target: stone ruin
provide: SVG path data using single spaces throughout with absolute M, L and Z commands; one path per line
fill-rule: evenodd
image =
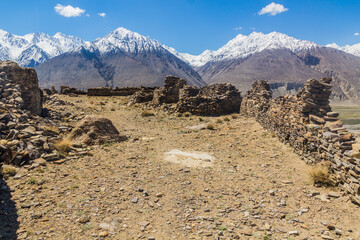
M 153 104 L 158 106 L 163 104 L 167 104 L 176 103 L 179 101 L 179 95 L 180 89 L 181 89 L 187 84 L 185 80 L 181 78 L 174 76 L 166 76 L 164 84 L 164 87 L 159 88 L 154 91 L 153 100 L 152 99 Z
M 315 164 L 319 163 L 328 166 L 333 176 L 334 185 L 336 185 L 345 192 L 351 195 L 351 200 L 355 203 L 360 204 L 360 159 L 356 158 L 360 156 L 358 149 L 352 148 L 355 141 L 355 137 L 343 127 L 337 113 L 331 111 L 329 103 L 329 99 L 331 92 L 331 79 L 325 78 L 319 81 L 312 79 L 307 81 L 302 89 L 294 96 L 284 96 L 273 99 L 270 87 L 267 81 L 256 81 L 244 97 L 241 104 L 240 113 L 247 116 L 254 117 L 264 128 L 274 132 L 277 137 L 283 142 L 289 144 L 299 156 L 309 164 Z
M 224 115 L 234 113 L 238 113 L 240 109 L 241 99 L 240 93 L 233 85 L 226 83 L 221 84 L 215 84 L 198 88 L 188 85 L 180 90 L 180 99 L 176 107 L 176 111 L 181 112 L 189 112 L 195 115 L 209 116 Z
M 62 85 L 64 86 L 60 86 L 60 94 L 64 94 L 68 95 L 72 94 L 79 95 L 84 95 L 88 93 L 86 91 L 80 90 L 76 88 L 70 87 L 66 85 Z M 50 93 L 53 94 L 54 90 L 52 90 L 54 89 L 50 90 Z M 56 92 L 56 89 L 55 90 Z
M 89 88 L 87 92 L 87 95 L 90 96 L 130 96 L 138 92 L 143 91 L 152 93 L 155 88 L 147 87 L 123 87 L 121 88 L 117 87 L 114 89 L 113 89 L 109 87 L 97 87 L 95 88 Z
M 176 103 L 176 107 L 175 110 L 179 112 L 189 112 L 196 115 L 210 116 L 227 114 L 238 113 L 240 108 L 241 100 L 240 92 L 231 84 L 215 84 L 198 88 L 194 86 L 187 85 L 185 80 L 174 76 L 167 76 L 165 80 L 164 87 L 155 90 L 154 93 L 152 102 L 156 107 L 165 104 L 171 104 Z
M 42 93 L 39 87 L 38 82 L 37 75 L 35 70 L 31 68 L 24 68 L 20 67 L 17 63 L 10 61 L 4 61 L 0 63 L 0 75 L 2 86 L 2 97 L 7 98 L 13 94 L 11 86 L 16 87 L 17 94 L 21 94 L 11 101 L 17 102 L 20 101 L 20 97 L 23 101 L 19 104 L 22 109 L 29 110 L 33 114 L 40 115 L 42 108 Z

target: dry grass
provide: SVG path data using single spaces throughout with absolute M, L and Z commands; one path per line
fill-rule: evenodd
M 57 151 L 61 153 L 65 153 L 68 152 L 69 148 L 73 145 L 73 142 L 69 139 L 65 138 L 63 139 L 58 142 L 54 144 L 56 149 L 57 149 Z
M 238 118 L 238 114 L 234 113 L 235 114 L 231 114 L 232 119 L 237 119 Z
M 149 110 L 145 111 L 144 110 L 141 114 L 142 117 L 146 117 L 153 116 L 155 115 L 153 111 Z
M 313 184 L 319 184 L 323 186 L 331 186 L 333 185 L 333 181 L 331 180 L 331 176 L 329 170 L 330 169 L 326 166 L 321 164 L 318 164 L 314 166 L 309 170 L 309 175 Z
M 8 177 L 16 175 L 17 171 L 15 167 L 13 166 L 8 165 L 4 165 L 2 168 L 2 173 L 5 178 L 9 178 Z
M 217 118 L 216 123 L 220 124 L 224 122 L 222 121 L 224 120 L 218 119 Z
M 229 122 L 230 120 L 230 118 L 228 117 L 224 117 L 223 120 Z
M 190 112 L 186 112 L 182 115 L 184 115 L 184 117 L 190 117 L 191 115 L 191 113 Z

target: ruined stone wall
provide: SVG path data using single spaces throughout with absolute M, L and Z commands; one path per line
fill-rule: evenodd
M 107 87 L 99 87 L 95 88 L 89 88 L 87 94 L 89 96 L 130 96 L 137 92 L 141 91 L 150 92 L 154 91 L 155 88 L 143 87 L 129 87 L 119 88 L 117 87 L 114 89 Z
M 331 108 L 329 104 L 329 99 L 331 92 L 331 79 L 325 78 L 319 81 L 312 79 L 307 81 L 302 89 L 294 96 L 284 96 L 273 99 L 268 82 L 264 81 L 256 81 L 251 89 L 246 94 L 242 101 L 240 113 L 247 116 L 255 117 L 258 122 L 265 128 L 273 132 L 282 142 L 287 143 L 294 149 L 297 154 L 309 164 L 313 164 L 320 163 L 328 166 L 332 173 L 332 181 L 344 191 L 352 195 L 351 198 L 353 202 L 360 204 L 360 159 L 355 157 L 360 157 L 358 149 L 353 148 L 355 141 L 355 137 L 343 127 L 337 113 L 331 112 Z
M 4 79 L 10 84 L 18 85 L 21 95 L 22 100 L 23 99 L 24 103 L 21 108 L 28 110 L 33 114 L 40 115 L 42 110 L 42 95 L 40 87 L 39 89 L 37 74 L 33 68 L 26 68 L 20 67 L 17 63 L 10 61 L 2 61 L 0 64 L 0 78 Z

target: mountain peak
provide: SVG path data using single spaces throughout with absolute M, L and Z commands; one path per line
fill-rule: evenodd
M 303 50 L 307 50 L 319 46 L 313 42 L 301 40 L 294 38 L 282 33 L 277 32 L 273 32 L 266 34 L 259 32 L 253 32 L 248 36 L 240 34 L 235 37 L 222 47 L 215 51 L 206 50 L 201 54 L 197 56 L 192 55 L 188 54 L 183 54 L 179 53 L 183 59 L 195 67 L 199 67 L 205 64 L 210 61 L 221 61 L 225 60 L 241 58 L 245 58 L 256 53 L 266 50 L 281 49 L 287 49 L 291 51 L 296 52 Z
M 164 49 L 163 48 L 160 43 L 155 40 L 153 40 L 138 33 L 129 30 L 121 27 L 104 36 L 106 37 L 96 39 L 93 43 L 99 50 L 100 54 L 106 54 L 115 51 L 119 50 L 130 53 L 149 52 L 156 51 Z

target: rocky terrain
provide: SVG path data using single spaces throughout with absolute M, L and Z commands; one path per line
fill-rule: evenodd
M 51 90 L 43 93 L 41 116 L 33 114 L 22 105 L 20 80 L 2 70 L 2 106 L 13 111 L 3 111 L 1 139 L 1 152 L 21 152 L 22 148 L 36 150 L 33 155 L 24 153 L 17 163 L 5 161 L 0 189 L 0 239 L 360 239 L 360 217 L 359 206 L 353 200 L 354 195 L 334 185 L 326 188 L 314 183 L 308 174 L 314 169 L 302 159 L 304 155 L 294 153 L 295 132 L 289 139 L 283 136 L 294 124 L 286 125 L 297 114 L 303 114 L 294 123 L 300 124 L 309 123 L 319 132 L 326 121 L 335 122 L 334 116 L 328 116 L 329 80 L 322 82 L 313 80 L 296 96 L 304 103 L 293 111 L 285 112 L 281 118 L 275 114 L 277 108 L 291 109 L 287 104 L 296 104 L 296 97 L 272 99 L 267 87 L 250 90 L 243 100 L 233 86 L 220 84 L 198 89 L 187 85 L 185 80 L 171 76 L 165 78 L 165 86 L 152 92 L 152 98 L 140 103 L 134 100 L 151 93 L 145 90 L 138 96 L 97 96 L 52 94 Z M 337 156 L 348 155 L 355 159 L 354 149 L 344 148 L 352 139 L 343 140 L 344 130 L 330 125 L 330 131 L 336 131 L 341 139 L 339 146 L 334 138 L 329 153 Z M 218 106 L 229 100 L 234 103 L 242 101 L 243 114 L 218 112 Z M 349 159 L 345 158 L 338 174 L 356 173 L 356 162 L 351 162 L 355 167 L 345 165 Z M 208 104 L 206 111 L 190 113 L 176 110 L 186 102 L 188 110 Z M 13 67 L 18 72 L 30 71 L 9 63 L 1 63 Z M 310 154 L 309 160 L 318 161 L 323 155 Z M 314 147 L 309 152 L 320 154 L 325 149 Z M 318 137 L 316 144 L 323 139 L 318 133 L 308 139 Z M 282 127 L 277 132 L 272 129 L 274 123 Z M 311 94 L 315 94 L 320 101 L 312 102 Z M 29 117 L 25 124 L 20 120 Z M 267 113 L 269 120 L 263 120 Z M 272 117 L 278 120 L 271 123 Z

